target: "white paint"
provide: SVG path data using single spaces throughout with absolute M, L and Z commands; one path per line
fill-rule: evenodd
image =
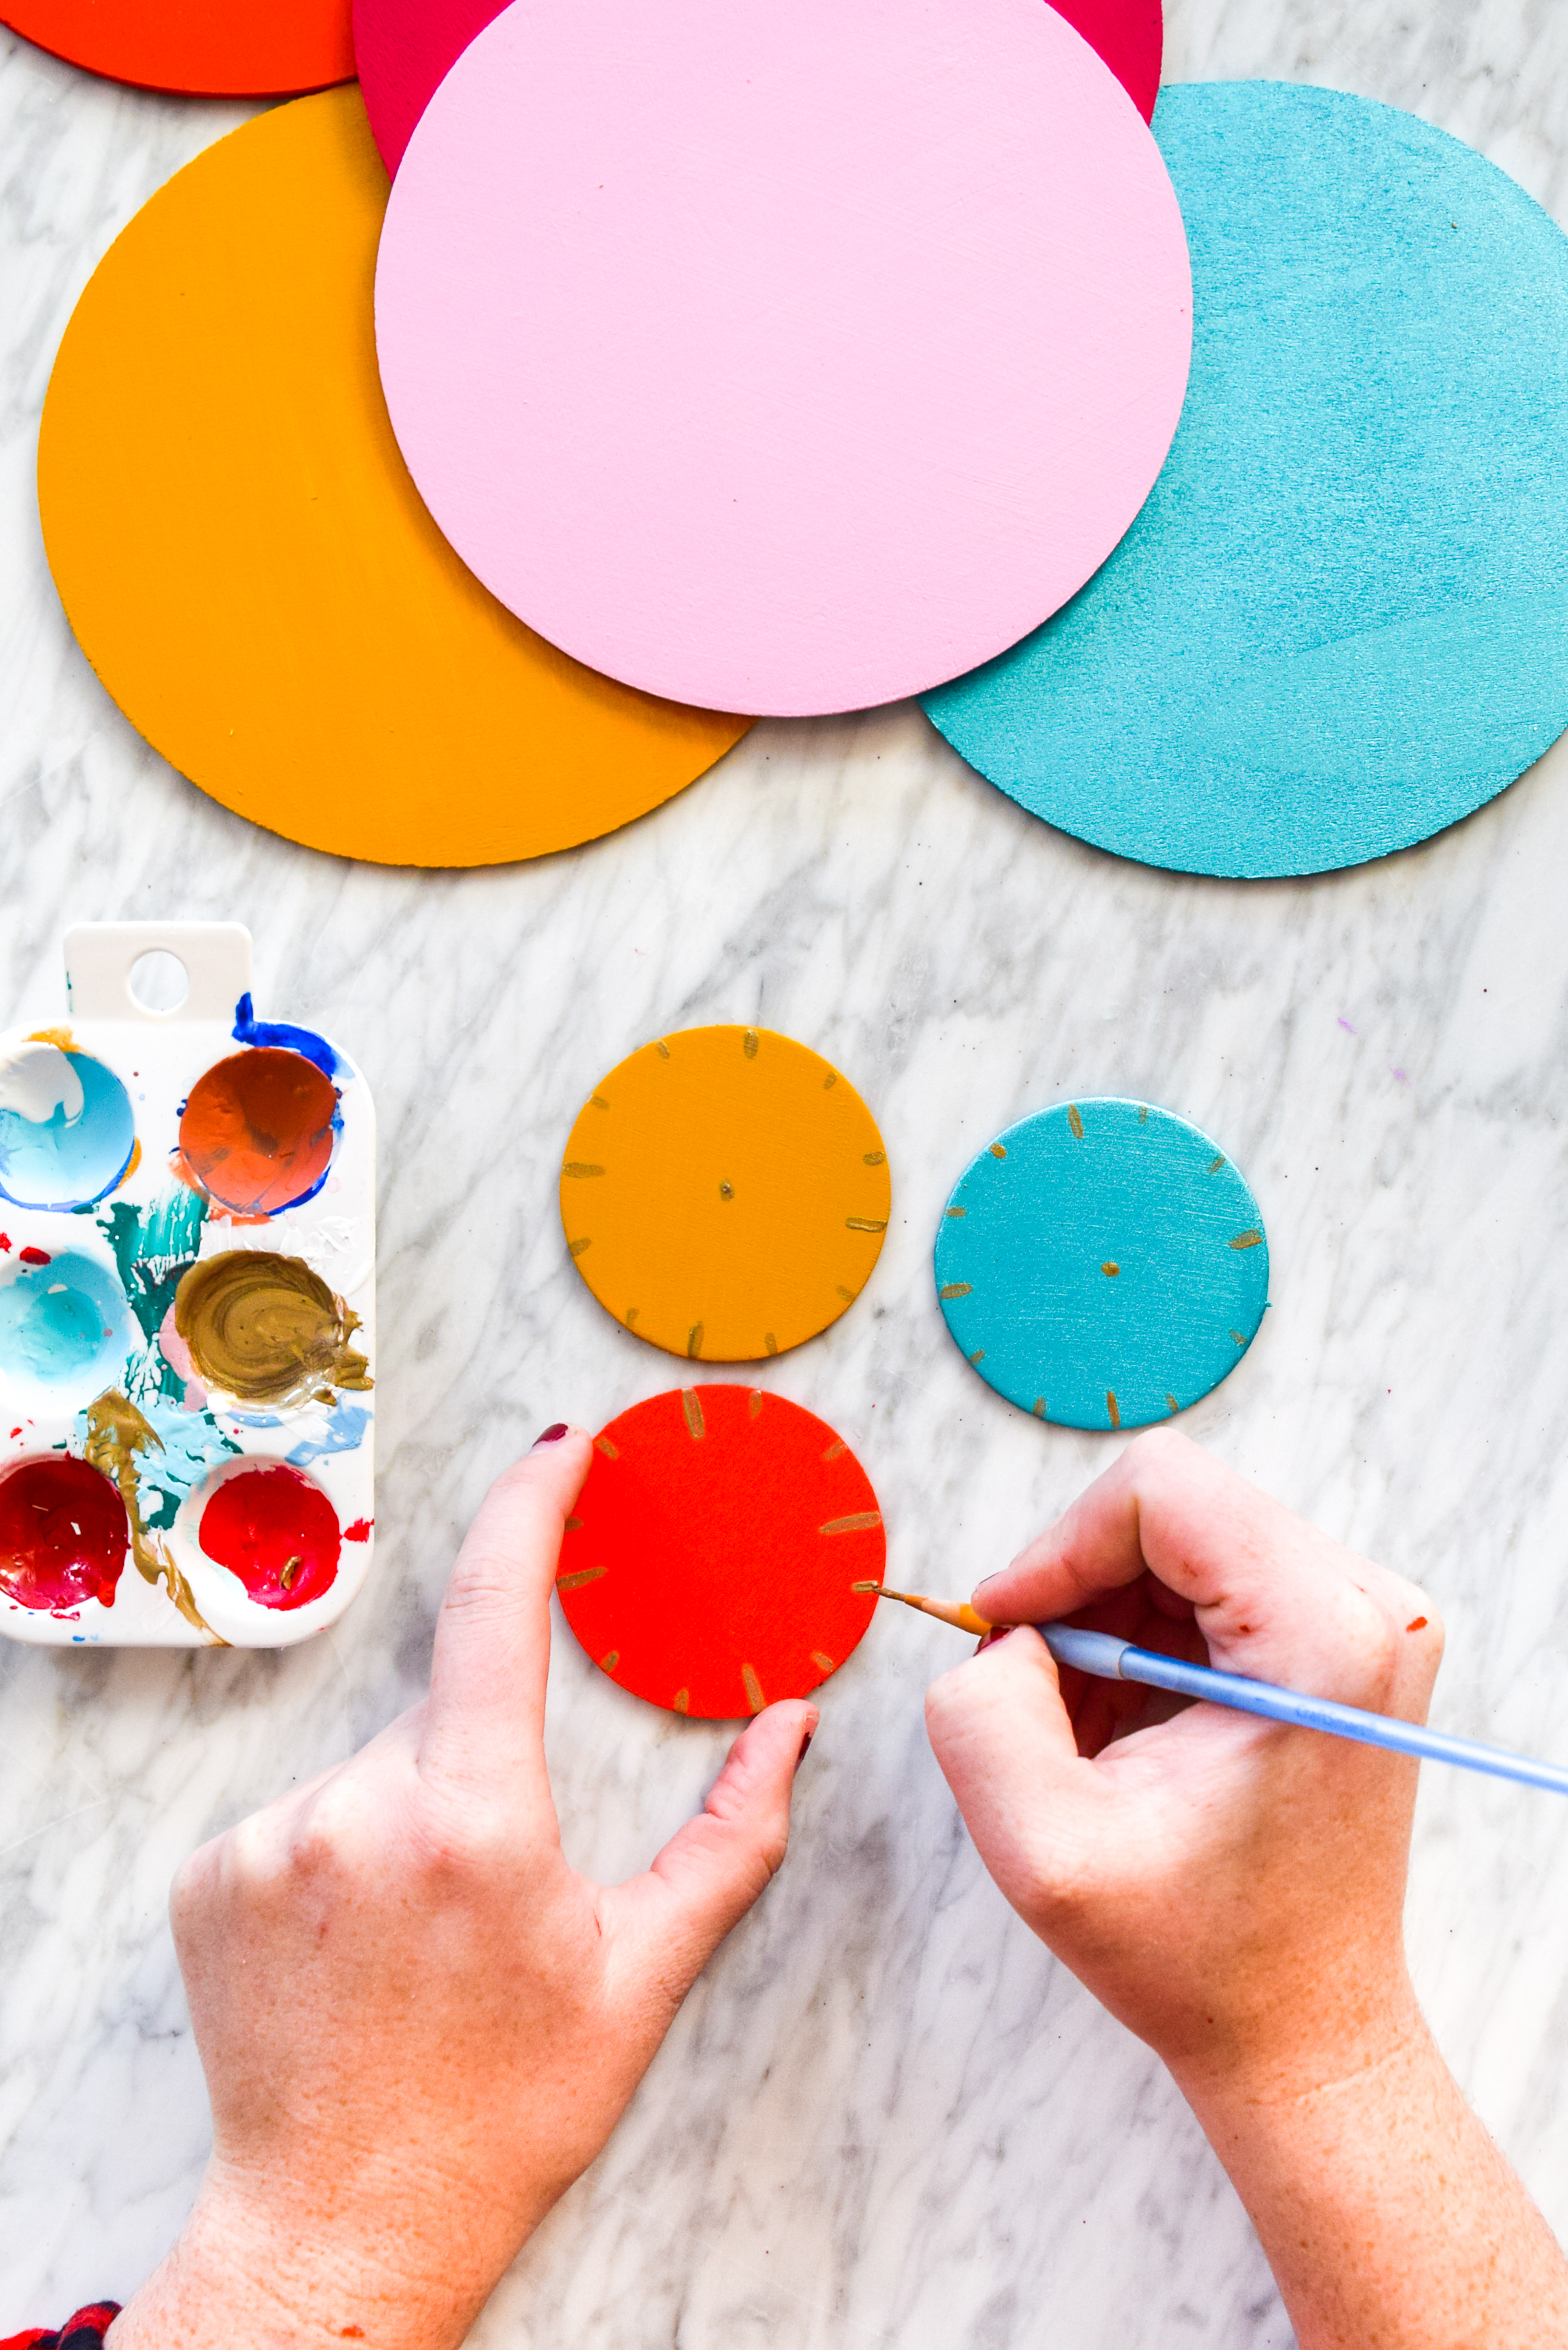
M 67 1122 L 79 1118 L 85 1106 L 84 1088 L 69 1055 L 52 1044 L 26 1042 L 16 1045 L 0 1055 L 0 1110 L 10 1110 L 33 1124 L 47 1126 L 62 1108 Z

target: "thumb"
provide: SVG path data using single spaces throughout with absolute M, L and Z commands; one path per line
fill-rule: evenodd
M 1040 1931 L 1042 1899 L 1081 1882 L 1095 1862 L 1108 1793 L 1096 1766 L 1079 1756 L 1072 1725 L 1061 1696 L 1055 1664 L 1039 1634 L 1027 1626 L 1011 1631 L 936 1681 L 927 1694 L 927 1725 L 930 1742 L 981 1857 L 1008 1900 Z
M 676 2007 L 719 1944 L 761 1895 L 783 1862 L 788 1840 L 793 1783 L 805 1746 L 819 1721 L 817 1708 L 801 1700 L 774 1704 L 757 1716 L 733 1745 L 700 1814 L 677 1831 L 646 1872 L 604 1897 L 624 1963 L 637 1977 L 658 1983 Z

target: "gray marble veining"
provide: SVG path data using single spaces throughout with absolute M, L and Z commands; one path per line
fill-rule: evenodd
M 133 2284 L 175 2233 L 205 2152 L 205 2103 L 162 1911 L 170 1873 L 192 1843 L 358 1742 L 417 1693 L 452 1545 L 491 1473 L 556 1416 L 598 1420 L 671 1381 L 675 1367 L 610 1324 L 570 1269 L 553 1201 L 562 1139 L 596 1076 L 651 1033 L 705 1019 L 766 1021 L 835 1057 L 877 1109 L 895 1171 L 895 1222 L 867 1295 L 831 1333 L 764 1372 L 857 1444 L 883 1498 L 898 1580 L 957 1591 L 1005 1555 L 1111 1456 L 1116 1441 L 1041 1429 L 982 1388 L 945 1337 L 928 1273 L 929 1244 L 946 1187 L 975 1147 L 1008 1120 L 1066 1094 L 1136 1092 L 1191 1116 L 1247 1170 L 1268 1217 L 1274 1304 L 1238 1376 L 1187 1418 L 1192 1432 L 1336 1533 L 1428 1584 L 1451 1627 L 1436 1718 L 1457 1730 L 1568 1756 L 1568 748 L 1451 834 L 1386 864 L 1319 881 L 1241 887 L 1160 876 L 1098 855 L 1034 822 L 967 771 L 911 708 L 757 730 L 713 775 L 649 819 L 581 852 L 502 872 L 429 877 L 351 867 L 276 841 L 214 806 L 146 749 L 100 691 L 66 628 L 43 561 L 32 482 L 37 414 L 57 341 L 91 265 L 150 192 L 246 110 L 114 90 L 0 36 L 0 1011 L 57 1017 L 67 923 L 109 916 L 237 915 L 255 931 L 260 1008 L 318 1024 L 350 1045 L 375 1088 L 381 1119 L 379 1555 L 370 1590 L 332 1636 L 282 1655 L 73 1655 L 0 1645 L 0 2332 Z M 900 1616 L 828 1686 L 784 1874 L 701 1982 L 610 2147 L 529 2246 L 478 2328 L 479 2344 L 597 2350 L 901 2350 L 1283 2346 L 1290 2330 L 1246 2222 L 1174 2087 L 1014 1922 L 976 1863 L 922 1736 L 921 1687 L 955 1651 L 942 1629 Z M 1422 1992 L 1456 2071 L 1561 2232 L 1568 2230 L 1568 1814 L 1547 1800 L 1428 1770 L 1422 1794 L 1409 1929 Z M 1537 0 L 1173 0 L 1167 75 L 1303 78 L 1406 105 L 1471 140 L 1568 223 L 1568 9 Z M 563 1635 L 551 1670 L 550 1755 L 568 1850 L 601 1873 L 637 1867 L 701 1795 L 724 1733 L 652 1714 L 604 1681 Z

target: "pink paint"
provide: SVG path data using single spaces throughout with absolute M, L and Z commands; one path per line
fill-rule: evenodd
M 112 1607 L 130 1534 L 125 1507 L 114 1484 L 87 1462 L 73 1456 L 50 1454 L 21 1462 L 0 1478 L 0 1589 L 23 1607 L 61 1616 L 92 1600 Z
M 196 1372 L 189 1348 L 178 1330 L 174 1305 L 171 1305 L 159 1328 L 158 1342 L 161 1352 L 183 1384 L 182 1409 L 195 1413 L 203 1409 L 207 1401 L 207 1389 Z
M 286 1464 L 241 1471 L 225 1478 L 212 1492 L 201 1517 L 199 1537 L 203 1554 L 236 1575 L 254 1603 L 286 1613 L 323 1596 L 336 1578 L 340 1547 L 339 1523 L 329 1501 L 311 1480 Z
M 1183 400 L 1190 348 L 1190 279 L 1182 220 L 1157 145 L 1113 74 L 1057 14 L 1031 0 L 688 0 L 675 16 L 636 0 L 515 0 L 460 57 L 417 125 L 392 191 L 379 256 L 376 321 L 383 385 L 402 452 L 434 517 L 467 564 L 527 624 L 598 671 L 675 700 L 752 713 L 839 711 L 904 697 L 969 669 L 1030 632 L 1079 588 L 1133 521 L 1163 463 Z
M 376 143 L 389 172 L 395 174 L 417 123 L 433 92 L 474 37 L 498 16 L 504 0 L 354 0 L 353 44 L 362 92 Z M 1163 43 L 1161 0 L 1062 0 L 1057 11 L 1098 53 L 1127 91 L 1146 120 L 1151 120 L 1158 88 Z

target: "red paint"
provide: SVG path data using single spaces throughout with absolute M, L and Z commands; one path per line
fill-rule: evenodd
M 344 1530 L 343 1540 L 360 1544 L 369 1540 L 374 1521 L 362 1518 L 357 1520 Z
M 876 1594 L 852 1591 L 853 1583 L 881 1581 L 886 1544 L 875 1494 L 863 1469 L 827 1424 L 784 1399 L 733 1384 L 664 1393 L 623 1413 L 597 1438 L 592 1464 L 563 1542 L 557 1581 L 566 1618 L 588 1655 L 619 1684 L 654 1703 L 700 1718 L 737 1719 L 776 1699 L 805 1696 L 844 1661 L 865 1633 L 877 1607 Z
M 19 1253 L 19 1262 L 34 1265 L 45 1265 L 51 1262 L 50 1253 L 30 1245 L 23 1248 Z
M 298 1471 L 283 1465 L 246 1471 L 226 1478 L 210 1495 L 200 1523 L 200 1545 L 205 1555 L 237 1575 L 254 1603 L 284 1612 L 297 1608 L 321 1596 L 336 1579 L 341 1540 L 337 1514 L 321 1489 Z
M 9 1235 L 0 1231 L 0 1252 L 10 1253 L 12 1244 Z M 0 2350 L 4 2350 L 4 2345 L 0 2345 Z
M 59 1615 L 93 1599 L 112 1607 L 129 1546 L 130 1532 L 125 1507 L 114 1484 L 87 1462 L 68 1455 L 50 1455 L 21 1462 L 0 1478 L 0 1589 L 23 1606 Z
M 181 1118 L 179 1141 L 183 1168 L 198 1188 L 224 1208 L 246 1216 L 272 1216 L 310 1196 L 327 1175 L 332 1158 L 337 1096 L 328 1077 L 302 1054 L 266 1045 L 236 1054 L 207 1069 L 193 1087 Z
M 1413 1633 L 1428 1627 L 1428 1619 L 1424 1616 L 1420 1616 L 1411 1621 L 1407 1627 L 1407 1632 Z

